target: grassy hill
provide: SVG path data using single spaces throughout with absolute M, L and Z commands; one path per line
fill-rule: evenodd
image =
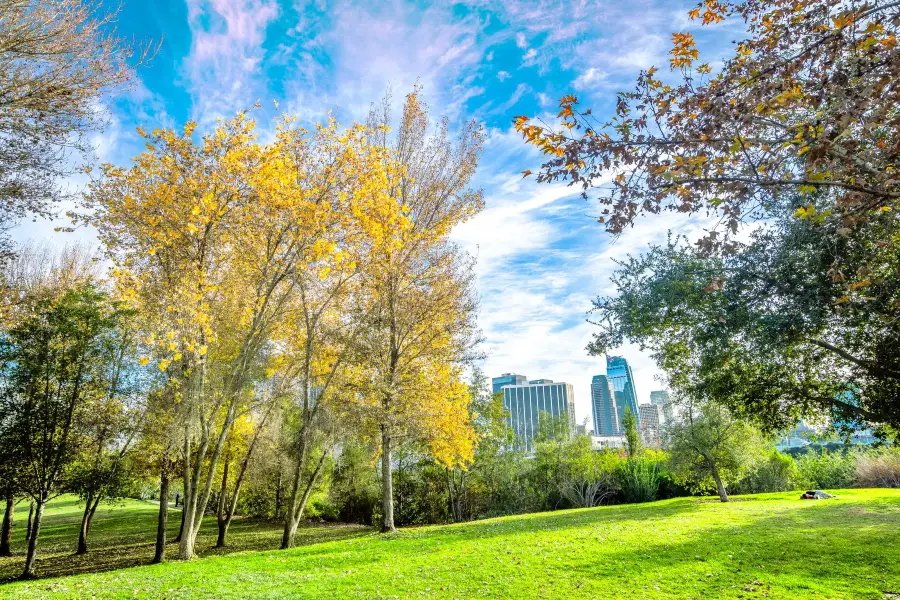
M 832 501 L 800 501 L 797 493 L 749 496 L 725 505 L 708 500 L 686 499 L 501 518 L 466 524 L 408 529 L 386 537 L 356 528 L 313 528 L 305 532 L 307 541 L 339 537 L 287 551 L 257 551 L 204 558 L 187 563 L 169 563 L 0 586 L 0 598 L 324 598 L 330 600 L 354 598 L 891 598 L 900 593 L 900 490 L 844 490 Z M 139 544 L 130 524 L 136 517 L 116 517 L 137 510 L 131 503 L 102 514 L 95 545 L 104 545 L 107 535 Z M 259 524 L 249 535 L 258 545 L 275 541 L 275 530 Z M 68 514 L 77 519 L 77 506 L 54 507 L 53 528 Z M 151 554 L 152 527 L 147 527 L 143 543 Z M 45 574 L 51 564 L 41 564 Z

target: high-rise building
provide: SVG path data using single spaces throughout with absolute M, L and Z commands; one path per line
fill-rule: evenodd
M 612 384 L 608 377 L 604 375 L 595 375 L 592 379 L 591 387 L 592 409 L 594 432 L 595 436 L 603 436 L 616 435 L 620 433 L 620 421 L 616 403 L 615 394 Z
M 614 356 L 607 356 L 607 376 L 611 382 L 614 390 L 620 431 L 624 429 L 621 423 L 627 406 L 633 415 L 638 416 L 638 406 L 633 374 L 630 366 L 624 357 Z
M 504 393 L 503 400 L 504 408 L 510 413 L 506 423 L 513 430 L 518 448 L 530 453 L 534 450 L 534 441 L 539 429 L 540 418 L 561 417 L 566 419 L 570 434 L 575 431 L 574 393 L 572 384 L 543 379 L 526 382 L 523 376 L 506 374 L 502 377 L 493 379 L 494 386 L 503 377 L 521 377 L 523 382 L 514 384 L 502 383 L 498 389 Z
M 670 425 L 674 419 L 674 415 L 673 406 L 668 392 L 664 390 L 659 390 L 650 392 L 650 404 L 660 407 L 662 418 L 662 425 Z
M 495 394 L 500 391 L 503 386 L 508 385 L 521 385 L 527 383 L 527 378 L 522 375 L 506 373 L 498 377 L 492 378 L 492 385 L 493 393 Z
M 659 406 L 651 404 L 641 404 L 639 407 L 639 421 L 642 429 L 659 429 L 661 424 L 661 415 Z
M 644 444 L 649 447 L 660 447 L 661 443 L 661 414 L 659 406 L 651 404 L 641 404 L 639 407 L 639 428 Z

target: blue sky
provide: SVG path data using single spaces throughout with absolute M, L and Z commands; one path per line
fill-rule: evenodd
M 344 125 L 364 118 L 370 102 L 379 100 L 389 84 L 398 103 L 418 79 L 435 116 L 446 115 L 455 123 L 474 118 L 487 127 L 488 137 L 476 182 L 484 191 L 487 207 L 481 215 L 454 231 L 454 237 L 478 258 L 479 285 L 482 301 L 480 323 L 486 337 L 486 371 L 491 377 L 508 371 L 573 383 L 579 422 L 589 415 L 590 376 L 605 372 L 605 362 L 584 353 L 593 327 L 584 321 L 592 296 L 613 293 L 609 279 L 615 257 L 637 252 L 653 241 L 663 241 L 669 228 L 696 236 L 704 223 L 678 214 L 643 220 L 618 240 L 607 235 L 592 217 L 599 211 L 570 187 L 539 185 L 519 173 L 538 166 L 541 159 L 510 130 L 513 115 L 555 115 L 558 97 L 573 92 L 598 115 L 610 110 L 616 91 L 626 89 L 642 67 L 665 67 L 671 32 L 687 29 L 686 13 L 696 2 L 599 0 L 530 2 L 507 0 L 460 3 L 388 2 L 294 2 L 279 0 L 125 0 L 118 24 L 119 33 L 139 40 L 163 42 L 150 66 L 140 69 L 138 86 L 109 106 L 110 126 L 94 138 L 99 160 L 124 163 L 142 149 L 134 127 L 180 126 L 190 118 L 207 127 L 218 118 L 261 102 L 257 116 L 264 127 L 277 110 L 294 114 L 307 123 L 323 120 L 330 110 Z M 621 349 L 634 368 L 639 401 L 648 402 L 650 390 L 659 388 L 651 359 L 632 346 Z M 714 57 L 726 49 L 736 34 L 726 24 L 705 32 L 700 45 Z M 52 223 L 25 224 L 17 238 L 52 236 Z M 92 240 L 89 230 L 74 234 Z

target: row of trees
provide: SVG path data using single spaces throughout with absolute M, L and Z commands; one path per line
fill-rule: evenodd
M 147 469 L 157 472 L 163 499 L 174 477 L 180 479 L 184 501 L 178 557 L 191 559 L 202 519 L 215 499 L 222 544 L 249 469 L 267 431 L 275 428 L 285 464 L 283 548 L 289 546 L 327 459 L 346 441 L 377 439 L 382 463 L 382 530 L 394 530 L 392 478 L 393 451 L 399 443 L 418 439 L 441 464 L 451 468 L 471 460 L 475 438 L 462 368 L 477 354 L 473 261 L 447 239 L 451 228 L 481 210 L 481 193 L 467 188 L 481 151 L 482 131 L 470 123 L 452 140 L 446 122 L 433 125 L 417 89 L 407 97 L 397 129 L 390 134 L 390 98 L 371 112 L 367 124 L 342 129 L 333 120 L 309 133 L 287 117 L 277 123 L 273 142 L 259 144 L 250 115 L 242 113 L 197 139 L 191 122 L 180 132 L 163 129 L 144 134 L 148 147 L 129 168 L 104 164 L 72 218 L 96 228 L 113 273 L 110 282 L 73 268 L 63 276 L 56 265 L 30 265 L 28 252 L 11 262 L 4 285 L 8 307 L 3 330 L 3 383 L 0 428 L 6 466 L 16 481 L 6 497 L 27 494 L 36 505 L 25 574 L 31 576 L 43 509 L 50 498 L 63 489 L 81 492 L 86 504 L 81 551 L 85 551 L 92 515 L 118 475 L 120 462 L 133 447 Z M 164 559 L 167 502 L 160 502 L 157 560 Z M 85 263 L 78 251 L 61 257 L 64 265 Z M 65 282 L 49 286 L 34 275 Z

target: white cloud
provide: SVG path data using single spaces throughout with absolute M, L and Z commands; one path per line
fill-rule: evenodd
M 573 87 L 578 90 L 594 88 L 608 80 L 608 74 L 594 67 L 590 67 L 576 78 L 573 83 Z
M 516 44 L 519 48 L 524 49 L 528 47 L 528 43 L 526 38 L 524 34 L 520 32 L 516 34 Z
M 502 70 L 497 73 L 497 77 L 501 82 L 511 77 L 510 73 L 504 70 Z
M 210 122 L 219 116 L 227 116 L 239 110 L 251 108 L 256 101 L 265 98 L 267 87 L 260 63 L 264 56 L 263 44 L 266 29 L 279 15 L 278 4 L 273 0 L 188 0 L 188 19 L 192 34 L 191 52 L 185 63 L 185 74 L 191 92 L 195 118 L 202 122 Z
M 527 51 L 523 57 L 523 59 L 526 63 L 534 59 L 537 55 L 537 50 L 533 48 L 532 48 Z

